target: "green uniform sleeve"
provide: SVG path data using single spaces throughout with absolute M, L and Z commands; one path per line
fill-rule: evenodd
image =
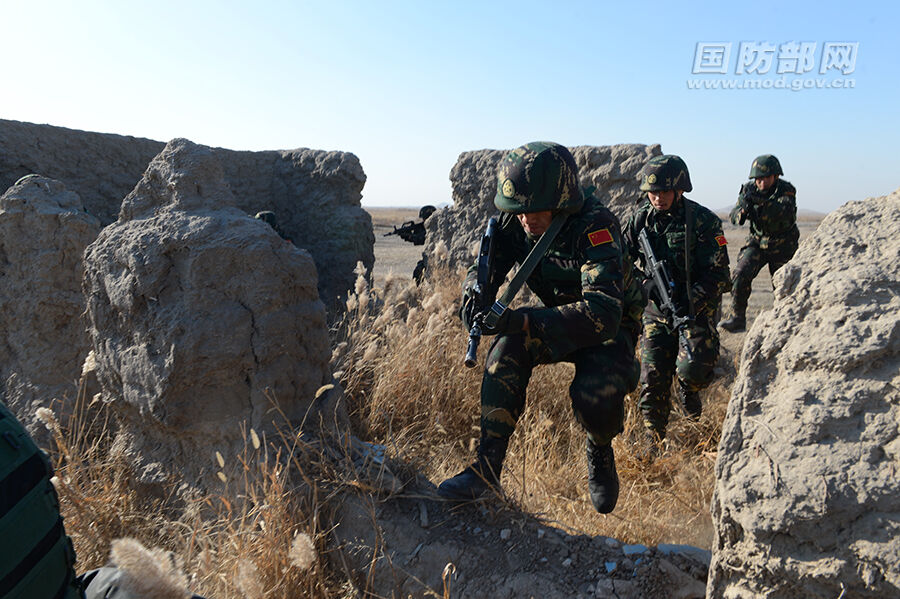
M 596 223 L 577 232 L 575 243 L 575 257 L 580 263 L 581 300 L 549 308 L 536 309 L 529 312 L 529 324 L 532 335 L 538 336 L 549 343 L 557 345 L 563 344 L 571 351 L 583 347 L 598 345 L 616 336 L 622 318 L 623 308 L 623 240 L 617 222 L 609 220 Z
M 700 310 L 717 303 L 730 284 L 729 261 L 726 242 L 722 229 L 721 221 L 711 212 L 698 219 L 696 234 L 696 246 L 691 293 L 695 309 Z

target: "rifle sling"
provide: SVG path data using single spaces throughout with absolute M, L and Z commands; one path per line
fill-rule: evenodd
M 569 214 L 559 212 L 553 219 L 550 225 L 532 249 L 498 300 L 496 300 L 485 317 L 484 322 L 488 327 L 494 326 L 541 259 L 561 229 Z

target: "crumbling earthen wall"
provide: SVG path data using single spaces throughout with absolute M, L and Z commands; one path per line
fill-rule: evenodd
M 39 407 L 50 407 L 64 415 L 70 413 L 78 392 L 77 385 L 83 362 L 88 352 L 89 342 L 82 319 L 85 303 L 81 288 L 83 251 L 98 234 L 101 225 L 97 219 L 85 212 L 78 196 L 58 181 L 39 176 L 32 176 L 24 179 L 0 196 L 0 345 L 0 400 L 7 404 L 40 443 L 46 446 L 47 432 L 33 417 Z
M 900 597 L 900 427 L 900 189 L 889 196 L 848 203 L 824 219 L 813 235 L 803 242 L 793 259 L 776 273 L 774 309 L 760 315 L 746 337 L 739 372 L 723 426 L 718 455 L 712 512 L 716 535 L 707 596 L 713 598 Z
M 241 426 L 272 435 L 278 423 L 290 429 L 305 421 L 317 424 L 318 408 L 331 399 L 318 391 L 332 382 L 329 369 L 330 352 L 324 306 L 318 297 L 316 267 L 308 252 L 280 238 L 267 224 L 248 217 L 231 191 L 215 151 L 184 140 L 172 140 L 150 164 L 141 181 L 124 200 L 118 221 L 106 227 L 86 250 L 84 286 L 93 348 L 103 400 L 109 403 L 120 425 L 116 446 L 135 466 L 139 482 L 160 484 L 175 471 L 188 485 L 216 485 L 214 451 L 233 457 L 245 441 Z M 334 418 L 333 408 L 325 417 Z
M 359 206 L 366 177 L 357 157 L 349 153 L 304 149 L 257 152 L 241 152 L 217 148 L 212 151 L 223 167 L 225 179 L 236 199 L 238 208 L 251 215 L 267 209 L 275 212 L 284 231 L 298 246 L 309 250 L 319 270 L 321 296 L 328 304 L 351 288 L 355 280 L 354 268 L 359 260 L 370 270 L 374 262 L 374 236 L 369 215 Z M 149 163 L 166 146 L 162 142 L 120 135 L 96 133 L 0 119 L 0 192 L 25 175 L 35 173 L 59 180 L 82 198 L 85 209 L 106 225 L 117 219 L 123 198 L 132 190 Z

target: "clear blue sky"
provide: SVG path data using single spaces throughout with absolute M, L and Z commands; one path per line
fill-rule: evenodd
M 786 178 L 797 185 L 799 207 L 827 212 L 850 200 L 885 194 L 900 187 L 900 162 L 895 145 L 900 137 L 900 54 L 897 30 L 900 8 L 892 2 L 617 2 L 318 2 L 156 1 L 0 1 L 0 54 L 4 58 L 0 118 L 167 140 L 183 136 L 199 143 L 241 150 L 309 148 L 350 151 L 359 157 L 368 178 L 363 194 L 363 205 L 416 206 L 450 201 L 449 172 L 461 151 L 510 147 L 541 138 L 566 144 L 661 143 L 665 152 L 681 154 L 689 166 L 694 184 L 693 198 L 714 209 L 732 204 L 756 154 L 774 153 L 782 160 Z M 790 75 L 800 79 L 855 79 L 853 89 L 750 89 L 734 90 L 688 89 L 688 79 L 776 79 L 774 64 L 768 74 L 735 74 L 741 42 L 782 44 L 793 42 L 816 42 L 814 71 Z M 697 42 L 732 43 L 727 75 L 692 74 Z M 854 73 L 819 72 L 825 42 L 858 42 Z

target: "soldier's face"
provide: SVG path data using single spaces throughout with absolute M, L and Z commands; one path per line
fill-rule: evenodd
M 552 210 L 529 213 L 516 215 L 525 232 L 535 236 L 542 235 L 547 229 L 551 223 L 553 216 Z
M 756 177 L 754 181 L 758 191 L 764 191 L 771 187 L 774 183 L 777 175 L 772 175 L 764 177 Z
M 648 191 L 648 197 L 652 206 L 659 211 L 665 211 L 669 210 L 677 198 L 680 191 L 676 190 L 667 190 L 663 191 Z

